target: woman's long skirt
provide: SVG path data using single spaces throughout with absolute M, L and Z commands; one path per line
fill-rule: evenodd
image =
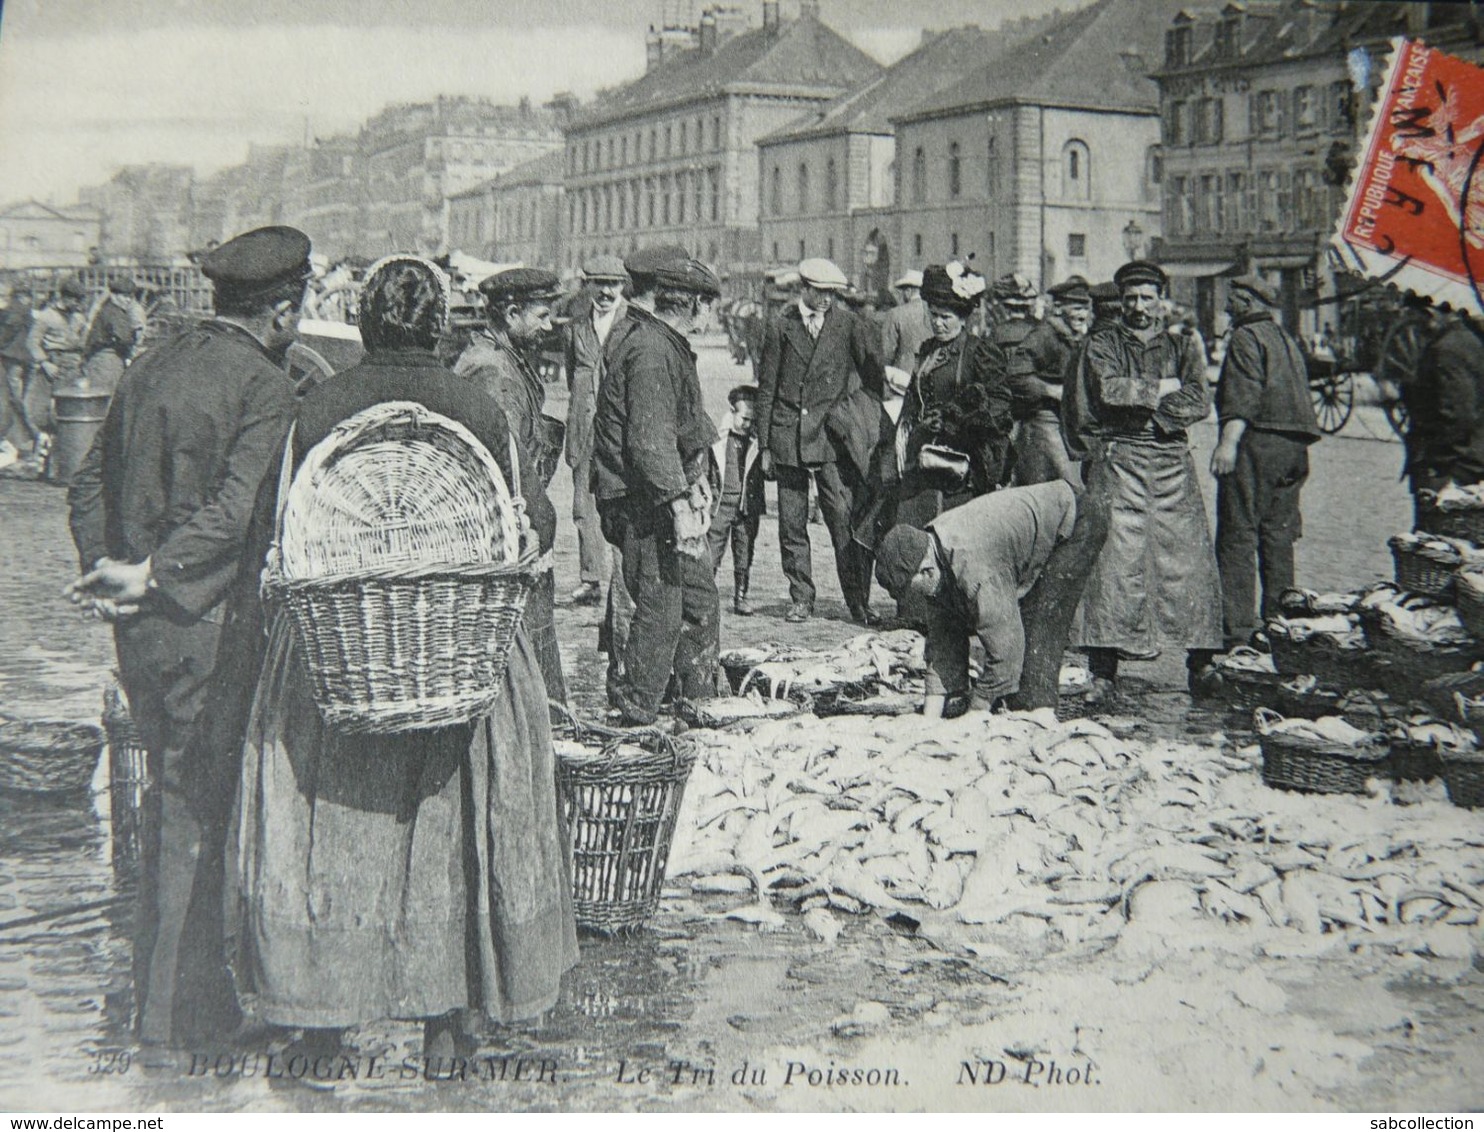
M 1221 584 L 1195 464 L 1186 443 L 1119 437 L 1106 441 L 1102 451 L 1091 458 L 1088 505 L 1109 509 L 1109 533 L 1085 590 L 1080 644 L 1085 647 L 1116 648 L 1150 654 L 1164 645 L 1189 649 L 1222 649 Z
M 565 842 L 559 821 L 546 693 L 537 658 L 524 630 L 516 638 L 495 708 L 473 724 L 391 736 L 340 736 L 323 728 L 290 623 L 281 615 L 274 622 L 246 736 L 239 801 L 228 848 L 228 953 L 244 1008 L 264 1021 L 285 1026 L 342 1027 L 376 1019 L 431 1017 L 462 1007 L 502 1022 L 536 1016 L 555 1005 L 562 976 L 578 959 Z

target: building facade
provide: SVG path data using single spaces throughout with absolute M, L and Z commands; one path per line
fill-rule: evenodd
M 1088 7 L 1054 18 L 1023 40 L 1009 40 L 974 74 L 895 118 L 895 259 L 912 266 L 972 256 L 974 266 L 989 277 L 1018 271 L 1043 289 L 1075 272 L 1093 280 L 1107 279 L 1122 262 L 1145 251 L 1160 225 L 1158 88 L 1146 76 L 1164 25 L 1176 8 L 1175 0 L 1099 0 Z
M 565 154 L 558 149 L 449 199 L 449 247 L 492 261 L 555 268 L 561 263 L 563 234 Z
M 11 204 L 0 210 L 0 270 L 48 266 L 79 267 L 87 265 L 100 243 L 102 219 L 97 209 L 86 206 L 55 207 L 30 200 Z
M 1299 335 L 1315 335 L 1336 316 L 1324 299 L 1335 295 L 1334 264 L 1327 250 L 1372 93 L 1379 82 L 1388 39 L 1395 35 L 1421 36 L 1440 48 L 1475 59 L 1479 54 L 1464 6 L 1418 3 L 1315 3 L 1309 0 L 1267 4 L 1230 4 L 1210 12 L 1182 12 L 1168 23 L 1162 66 L 1156 75 L 1161 101 L 1164 222 L 1153 252 L 1173 278 L 1176 297 L 1193 307 L 1208 339 L 1223 329 L 1227 277 L 1257 270 L 1278 285 L 1284 322 Z M 1368 60 L 1366 86 L 1357 90 L 1348 57 L 1359 48 Z
M 98 244 L 100 256 L 109 263 L 166 264 L 181 262 L 190 245 L 194 173 L 190 166 L 152 164 L 121 167 L 108 182 L 79 191 L 79 203 L 94 208 L 102 218 Z
M 566 237 L 561 266 L 572 271 L 590 254 L 623 254 L 650 243 L 677 243 L 728 271 L 761 271 L 758 139 L 879 74 L 881 66 L 820 21 L 815 3 L 802 4 L 797 19 L 783 19 L 777 2 L 763 3 L 761 27 L 748 27 L 744 13 L 735 8 L 708 8 L 696 28 L 651 30 L 648 73 L 629 85 L 598 95 L 593 106 L 573 121 L 566 136 Z

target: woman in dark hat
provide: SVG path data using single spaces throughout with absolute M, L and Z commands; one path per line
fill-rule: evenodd
M 345 1028 L 385 1018 L 424 1019 L 425 1053 L 454 1052 L 457 1014 L 506 1022 L 535 1017 L 556 1003 L 562 974 L 577 961 L 575 928 L 558 814 L 546 689 L 534 648 L 524 628 L 516 635 L 495 708 L 468 724 L 397 735 L 343 737 L 323 726 L 290 624 L 281 616 L 273 621 L 246 734 L 239 806 L 228 851 L 230 955 L 243 1004 L 263 1022 L 304 1030 L 312 1050 L 335 1048 Z M 518 483 L 543 553 L 552 547 L 556 515 L 527 457 L 511 449 L 509 420 L 496 402 L 438 364 L 434 351 L 448 319 L 449 289 L 443 274 L 427 260 L 393 256 L 374 268 L 361 295 L 359 318 L 366 354 L 361 363 L 323 382 L 302 399 L 291 443 L 295 465 L 343 419 L 387 401 L 414 401 L 463 425 L 485 446 L 512 487 Z
M 915 373 L 906 391 L 896 439 L 900 475 L 895 522 L 922 527 L 943 511 L 997 488 L 1003 483 L 1012 425 L 1010 393 L 1005 381 L 1004 352 L 990 340 L 969 334 L 969 320 L 979 304 L 985 288 L 984 278 L 957 262 L 925 268 L 921 295 L 927 306 L 933 335 L 920 347 Z

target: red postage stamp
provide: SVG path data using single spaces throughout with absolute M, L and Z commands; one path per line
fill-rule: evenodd
M 1484 86 L 1484 68 L 1418 42 L 1400 38 L 1392 41 L 1394 47 L 1373 110 L 1334 242 L 1343 256 L 1362 272 L 1459 308 L 1484 312 Z

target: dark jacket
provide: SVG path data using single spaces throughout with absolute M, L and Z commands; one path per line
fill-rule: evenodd
M 685 494 L 710 468 L 709 450 L 718 433 L 704 410 L 695 357 L 687 339 L 647 311 L 631 306 L 611 331 L 605 350 L 606 372 L 600 388 L 594 423 L 593 459 L 596 483 L 595 494 L 599 502 L 623 498 L 646 505 L 660 506 Z
M 1146 342 L 1120 320 L 1096 324 L 1082 344 L 1070 371 L 1062 403 L 1063 436 L 1073 459 L 1086 459 L 1109 437 L 1151 434 L 1157 439 L 1183 440 L 1189 427 L 1206 418 L 1212 406 L 1202 350 L 1195 336 L 1174 336 L 1161 329 Z M 1166 378 L 1179 379 L 1180 389 L 1163 395 L 1158 392 L 1159 381 Z
M 0 318 L 0 357 L 12 362 L 30 363 L 31 357 L 27 344 L 32 321 L 32 311 L 30 307 L 12 301 Z
M 127 359 L 132 352 L 137 340 L 137 330 L 128 312 L 120 307 L 112 298 L 106 298 L 100 306 L 88 331 L 83 350 L 84 359 L 106 351 L 112 352 L 122 359 Z
M 730 414 L 712 448 L 718 471 L 720 486 L 717 493 L 718 507 L 732 490 L 737 494 L 739 515 L 759 517 L 766 513 L 765 487 L 759 459 L 759 446 L 754 435 L 747 437 L 747 449 L 739 473 L 740 483 L 728 483 L 728 451 L 735 435 L 730 430 Z
M 453 366 L 453 373 L 466 378 L 494 400 L 503 410 L 515 433 L 517 442 L 538 469 L 544 486 L 554 475 L 562 445 L 551 426 L 560 424 L 543 414 L 546 387 L 527 359 L 504 335 L 487 327 L 474 336 Z
M 1436 487 L 1450 479 L 1462 485 L 1484 481 L 1484 343 L 1473 325 L 1454 319 L 1425 344 L 1418 367 L 1417 378 L 1402 387 L 1410 422 L 1407 438 L 1408 457 L 1407 465 L 1414 487 Z
M 565 333 L 565 366 L 569 390 L 569 402 L 566 425 L 565 446 L 566 462 L 572 467 L 591 458 L 593 444 L 592 420 L 596 409 L 597 392 L 604 372 L 605 343 L 599 341 L 593 322 L 592 298 L 585 296 L 583 301 L 574 305 L 572 316 Z M 619 298 L 609 336 L 623 319 L 628 306 L 627 300 Z
M 909 474 L 918 464 L 918 455 L 924 443 L 943 443 L 967 452 L 972 460 L 971 480 L 975 495 L 990 491 L 1004 481 L 1013 423 L 1004 350 L 989 338 L 972 336 L 966 330 L 946 345 L 931 338 L 922 345 L 916 371 L 906 392 L 897 431 L 903 471 Z M 956 408 L 972 399 L 984 405 L 970 437 L 952 428 Z
M 1047 322 L 1016 320 L 997 325 L 990 337 L 1004 349 L 1007 380 L 1012 396 L 1013 415 L 1019 421 L 1041 410 L 1059 411 L 1059 398 L 1048 394 L 1048 386 L 1062 386 L 1066 369 L 1075 349 L 1075 343 L 1064 338 Z
M 1296 340 L 1277 323 L 1270 312 L 1260 311 L 1236 319 L 1230 334 L 1216 392 L 1216 406 L 1220 422 L 1241 418 L 1253 429 L 1286 433 L 1314 440 L 1320 436 L 1309 390 L 1307 366 Z
M 788 306 L 767 326 L 758 373 L 759 385 L 757 420 L 759 446 L 781 465 L 793 467 L 834 462 L 842 456 L 839 440 L 859 431 L 846 402 L 858 388 L 873 396 L 879 406 L 885 373 L 878 352 L 878 336 L 869 325 L 837 301 L 825 315 L 817 341 L 810 336 L 796 302 Z M 832 416 L 848 412 L 851 419 L 836 420 L 834 430 L 829 427 Z
M 126 371 L 99 434 L 72 483 L 69 496 L 72 535 L 85 570 L 103 556 L 135 564 L 152 557 L 158 596 L 195 618 L 221 603 L 239 570 L 258 491 L 282 447 L 292 411 L 293 391 L 284 371 L 247 331 L 216 319 L 194 327 L 144 355 Z

